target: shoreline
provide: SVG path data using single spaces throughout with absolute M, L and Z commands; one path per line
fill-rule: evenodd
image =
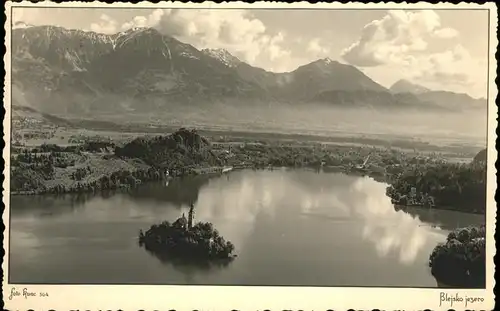
M 336 171 L 325 172 L 320 168 L 308 166 L 302 167 L 276 166 L 272 166 L 257 168 L 251 166 L 239 167 L 234 167 L 228 172 L 218 172 L 224 168 L 222 167 L 206 168 L 200 168 L 196 170 L 207 170 L 204 172 L 193 174 L 192 173 L 182 174 L 176 176 L 172 176 L 166 179 L 154 180 L 150 180 L 139 183 L 141 184 L 154 183 L 177 179 L 192 176 L 204 176 L 217 175 L 218 177 L 237 171 L 250 170 L 259 171 L 266 170 L 289 169 L 298 170 L 302 169 L 312 171 L 319 173 L 334 174 L 343 174 L 347 176 L 356 176 L 361 178 L 366 177 L 372 178 L 378 182 L 388 183 L 386 180 L 382 181 L 375 177 L 368 174 L 360 174 L 356 172 L 346 172 L 344 167 L 335 167 Z M 13 191 L 9 192 L 9 195 L 16 196 L 34 196 L 57 195 L 99 194 L 109 191 L 126 191 L 136 187 L 118 187 L 114 189 L 91 191 L 80 191 L 82 192 L 73 191 L 61 193 L 53 193 L 49 191 L 42 192 L 38 191 Z M 396 211 L 403 210 L 410 208 L 416 208 L 424 210 L 440 210 L 457 212 L 475 215 L 485 215 L 485 213 L 477 212 L 462 211 L 451 206 L 435 206 L 431 208 L 421 205 L 404 205 L 396 203 L 392 203 Z M 331 170 L 333 167 L 329 167 Z
M 403 210 L 410 208 L 414 208 L 422 210 L 431 210 L 448 211 L 457 212 L 467 214 L 476 215 L 480 215 L 487 216 L 485 215 L 487 214 L 478 212 L 464 211 L 458 210 L 455 208 L 448 206 L 435 206 L 431 208 L 425 207 L 426 206 L 411 205 L 407 205 L 393 204 L 396 211 Z
M 395 205 L 410 206 L 415 204 L 415 197 L 420 208 L 425 208 L 431 198 L 433 209 L 452 210 L 484 214 L 484 209 L 481 204 L 482 196 L 480 187 L 484 184 L 484 164 L 477 165 L 474 161 L 464 164 L 458 164 L 445 160 L 440 154 L 430 155 L 409 153 L 392 149 L 366 146 L 350 147 L 339 145 L 285 143 L 278 141 L 264 143 L 243 141 L 228 144 L 212 142 L 193 129 L 182 128 L 172 134 L 148 138 L 138 137 L 122 146 L 96 138 L 70 149 L 54 145 L 43 145 L 32 148 L 22 148 L 11 156 L 11 195 L 33 195 L 75 193 L 95 193 L 103 191 L 134 188 L 143 183 L 181 177 L 203 175 L 220 175 L 233 171 L 245 169 L 257 170 L 286 168 L 291 169 L 307 169 L 318 172 L 344 174 L 350 176 L 368 177 L 388 185 L 386 193 Z M 460 180 L 450 176 L 449 170 L 463 175 Z M 462 186 L 466 192 L 462 194 Z

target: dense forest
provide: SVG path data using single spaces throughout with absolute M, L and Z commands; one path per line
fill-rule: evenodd
M 425 205 L 431 197 L 434 205 L 440 207 L 448 207 L 466 212 L 485 213 L 486 205 L 486 166 L 482 163 L 477 163 L 473 162 L 465 164 L 447 163 L 419 166 L 412 167 L 400 174 L 393 176 L 390 182 L 391 186 L 387 189 L 387 194 L 392 198 L 395 203 L 402 205 L 418 204 Z M 412 196 L 412 187 L 414 192 Z
M 486 243 L 485 239 L 486 231 L 485 225 L 480 227 L 471 227 L 463 228 L 450 232 L 445 243 L 436 246 L 430 256 L 429 261 L 429 265 L 431 268 L 431 272 L 438 282 L 450 286 L 464 288 L 484 288 L 486 275 Z
M 127 158 L 135 158 L 143 160 L 148 164 L 152 166 L 161 168 L 178 169 L 193 166 L 204 166 L 221 165 L 220 161 L 212 152 L 210 142 L 205 138 L 197 134 L 196 130 L 190 130 L 182 128 L 171 135 L 163 136 L 158 136 L 151 138 L 137 138 L 124 146 L 115 148 L 115 156 Z

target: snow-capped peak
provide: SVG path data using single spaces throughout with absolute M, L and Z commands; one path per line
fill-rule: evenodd
M 221 48 L 216 48 L 218 49 L 203 49 L 202 52 L 209 56 L 218 60 L 223 63 L 227 66 L 229 67 L 233 67 L 240 63 L 241 61 L 226 50 Z
M 134 26 L 135 27 L 131 27 L 120 32 L 122 34 L 126 34 L 140 31 L 144 31 L 148 29 L 148 27 L 144 27 Z
M 333 60 L 328 57 L 324 58 L 322 60 L 325 64 L 329 64 L 333 62 Z

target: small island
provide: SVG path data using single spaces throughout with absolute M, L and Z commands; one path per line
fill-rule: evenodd
M 231 242 L 225 240 L 213 226 L 210 222 L 199 222 L 193 225 L 194 211 L 194 207 L 192 204 L 187 219 L 184 214 L 173 223 L 165 221 L 160 224 L 153 225 L 145 233 L 141 230 L 139 234 L 139 244 L 152 253 L 164 261 L 168 259 L 172 261 L 179 260 L 187 262 L 203 264 L 226 262 L 231 260 L 237 256 L 233 254 L 234 246 Z
M 486 232 L 485 225 L 478 227 L 471 227 L 463 228 L 450 232 L 445 243 L 436 246 L 430 256 L 429 263 L 432 275 L 436 278 L 439 287 L 464 288 L 485 288 L 486 269 L 485 271 L 486 261 L 485 236 Z

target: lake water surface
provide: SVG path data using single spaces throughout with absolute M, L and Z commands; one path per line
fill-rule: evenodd
M 445 240 L 447 233 L 458 226 L 485 224 L 484 216 L 448 211 L 413 209 L 396 211 L 385 193 L 385 185 L 366 178 L 299 170 L 283 170 L 269 171 L 240 171 L 217 177 L 200 176 L 173 180 L 167 186 L 163 183 L 145 184 L 132 192 L 109 195 L 15 196 L 11 198 L 10 263 L 10 283 L 169 284 L 342 286 L 392 286 L 435 287 L 436 283 L 427 265 L 429 255 L 436 244 Z M 190 203 L 195 203 L 195 220 L 212 222 L 222 235 L 235 244 L 237 258 L 226 267 L 204 268 L 162 261 L 138 246 L 137 236 L 140 229 L 147 230 L 152 224 L 166 220 L 173 221 L 188 211 Z

